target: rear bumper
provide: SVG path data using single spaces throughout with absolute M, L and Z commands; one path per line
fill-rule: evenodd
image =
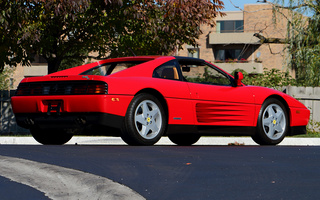
M 133 97 L 129 95 L 63 95 L 52 96 L 15 96 L 11 98 L 11 102 L 14 114 L 40 115 L 42 114 L 45 115 L 49 113 L 52 114 L 58 112 L 66 116 L 71 115 L 78 115 L 78 113 L 105 113 L 121 116 L 125 116 L 127 108 Z M 92 114 L 85 114 L 90 115 Z
M 91 126 L 102 126 L 120 129 L 122 125 L 123 119 L 125 117 L 104 113 L 64 113 L 58 114 L 54 113 L 49 115 L 42 113 L 19 113 L 15 115 L 17 123 L 21 127 L 29 129 L 36 126 L 36 127 L 46 129 L 50 128 L 59 129 L 64 129 L 85 128 Z

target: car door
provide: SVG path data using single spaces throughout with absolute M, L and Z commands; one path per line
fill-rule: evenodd
M 244 86 L 234 86 L 232 77 L 231 77 L 218 68 L 205 62 L 186 62 L 180 61 L 181 70 L 190 90 L 196 125 L 217 126 L 232 126 L 253 127 L 255 118 L 253 113 L 255 113 L 254 96 L 251 91 Z
M 155 69 L 153 73 L 153 78 L 158 81 L 154 81 L 154 83 L 158 83 L 154 87 L 163 95 L 166 101 L 168 109 L 168 125 L 194 125 L 194 113 L 192 108 L 192 104 L 193 104 L 190 100 L 190 93 L 188 85 L 183 79 L 179 66 L 178 62 L 175 60 L 173 60 L 163 64 Z

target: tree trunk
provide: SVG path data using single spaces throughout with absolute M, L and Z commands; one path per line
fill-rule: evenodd
M 262 35 L 260 33 L 256 33 L 252 36 L 254 36 L 260 39 L 260 43 L 262 44 L 267 43 L 282 44 L 287 44 L 290 42 L 286 39 L 278 38 L 266 38 Z
M 48 74 L 50 74 L 58 71 L 59 67 L 61 63 L 62 62 L 57 59 L 48 59 Z

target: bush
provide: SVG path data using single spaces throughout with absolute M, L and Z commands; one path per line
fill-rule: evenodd
M 0 90 L 8 90 L 10 86 L 10 78 L 13 73 L 15 69 L 16 68 L 6 67 L 5 67 L 3 71 L 2 72 L 1 74 L 0 72 Z
M 266 87 L 273 88 L 279 90 L 283 87 L 290 85 L 296 85 L 296 81 L 295 80 L 289 73 L 290 72 L 283 72 L 278 69 L 274 69 L 269 70 L 266 68 L 264 68 L 263 73 L 259 74 L 249 74 L 245 71 L 241 69 L 237 69 L 232 72 L 233 76 L 236 71 L 241 71 L 244 75 L 243 83 L 249 85 L 261 86 Z

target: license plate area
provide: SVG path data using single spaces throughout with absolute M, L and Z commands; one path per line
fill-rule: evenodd
M 51 115 L 53 113 L 60 115 L 61 112 L 63 112 L 63 100 L 43 100 L 42 103 L 44 107 L 44 111 L 47 112 L 47 115 Z

